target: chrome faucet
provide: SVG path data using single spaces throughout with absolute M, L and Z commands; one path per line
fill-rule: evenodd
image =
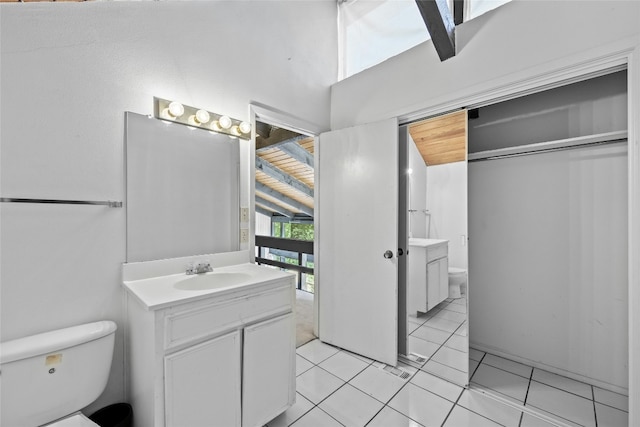
M 213 270 L 210 264 L 211 263 L 205 262 L 207 263 L 200 263 L 196 265 L 192 265 L 187 268 L 186 273 L 187 275 L 200 274 L 206 273 L 208 272 L 212 272 Z

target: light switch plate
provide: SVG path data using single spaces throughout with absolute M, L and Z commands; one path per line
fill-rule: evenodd
M 240 242 L 243 243 L 248 243 L 249 239 L 249 231 L 250 230 L 242 228 L 244 229 L 240 229 Z
M 240 221 L 244 223 L 245 223 L 249 221 L 249 212 L 248 208 L 244 207 L 240 209 Z

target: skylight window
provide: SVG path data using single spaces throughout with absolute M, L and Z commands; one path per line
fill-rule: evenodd
M 428 33 L 416 4 L 415 0 L 348 0 L 339 2 L 340 71 L 340 79 L 348 77 L 380 63 L 409 49 L 431 38 Z M 472 19 L 511 0 L 466 0 L 465 20 Z M 448 0 L 451 9 L 453 0 Z

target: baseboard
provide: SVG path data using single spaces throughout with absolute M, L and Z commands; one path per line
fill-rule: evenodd
M 492 347 L 470 342 L 469 347 L 498 356 L 514 361 L 563 376 L 585 383 L 596 386 L 602 389 L 610 391 L 627 396 L 629 395 L 629 389 L 625 388 L 576 373 L 525 358 L 508 353 Z

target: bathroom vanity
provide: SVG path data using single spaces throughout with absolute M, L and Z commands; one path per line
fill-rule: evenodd
M 174 427 L 211 425 L 252 427 L 262 426 L 291 406 L 295 400 L 295 321 L 293 312 L 295 300 L 295 275 L 248 263 L 234 264 L 235 255 L 223 254 L 197 262 L 210 263 L 214 271 L 201 274 L 185 275 L 185 259 L 124 264 L 123 272 L 128 320 L 126 336 L 128 362 L 127 377 L 128 398 L 133 407 L 137 425 Z
M 418 312 L 426 313 L 438 304 L 448 298 L 448 240 L 416 238 L 409 238 L 408 275 L 408 304 L 407 309 L 409 313 L 414 314 Z

